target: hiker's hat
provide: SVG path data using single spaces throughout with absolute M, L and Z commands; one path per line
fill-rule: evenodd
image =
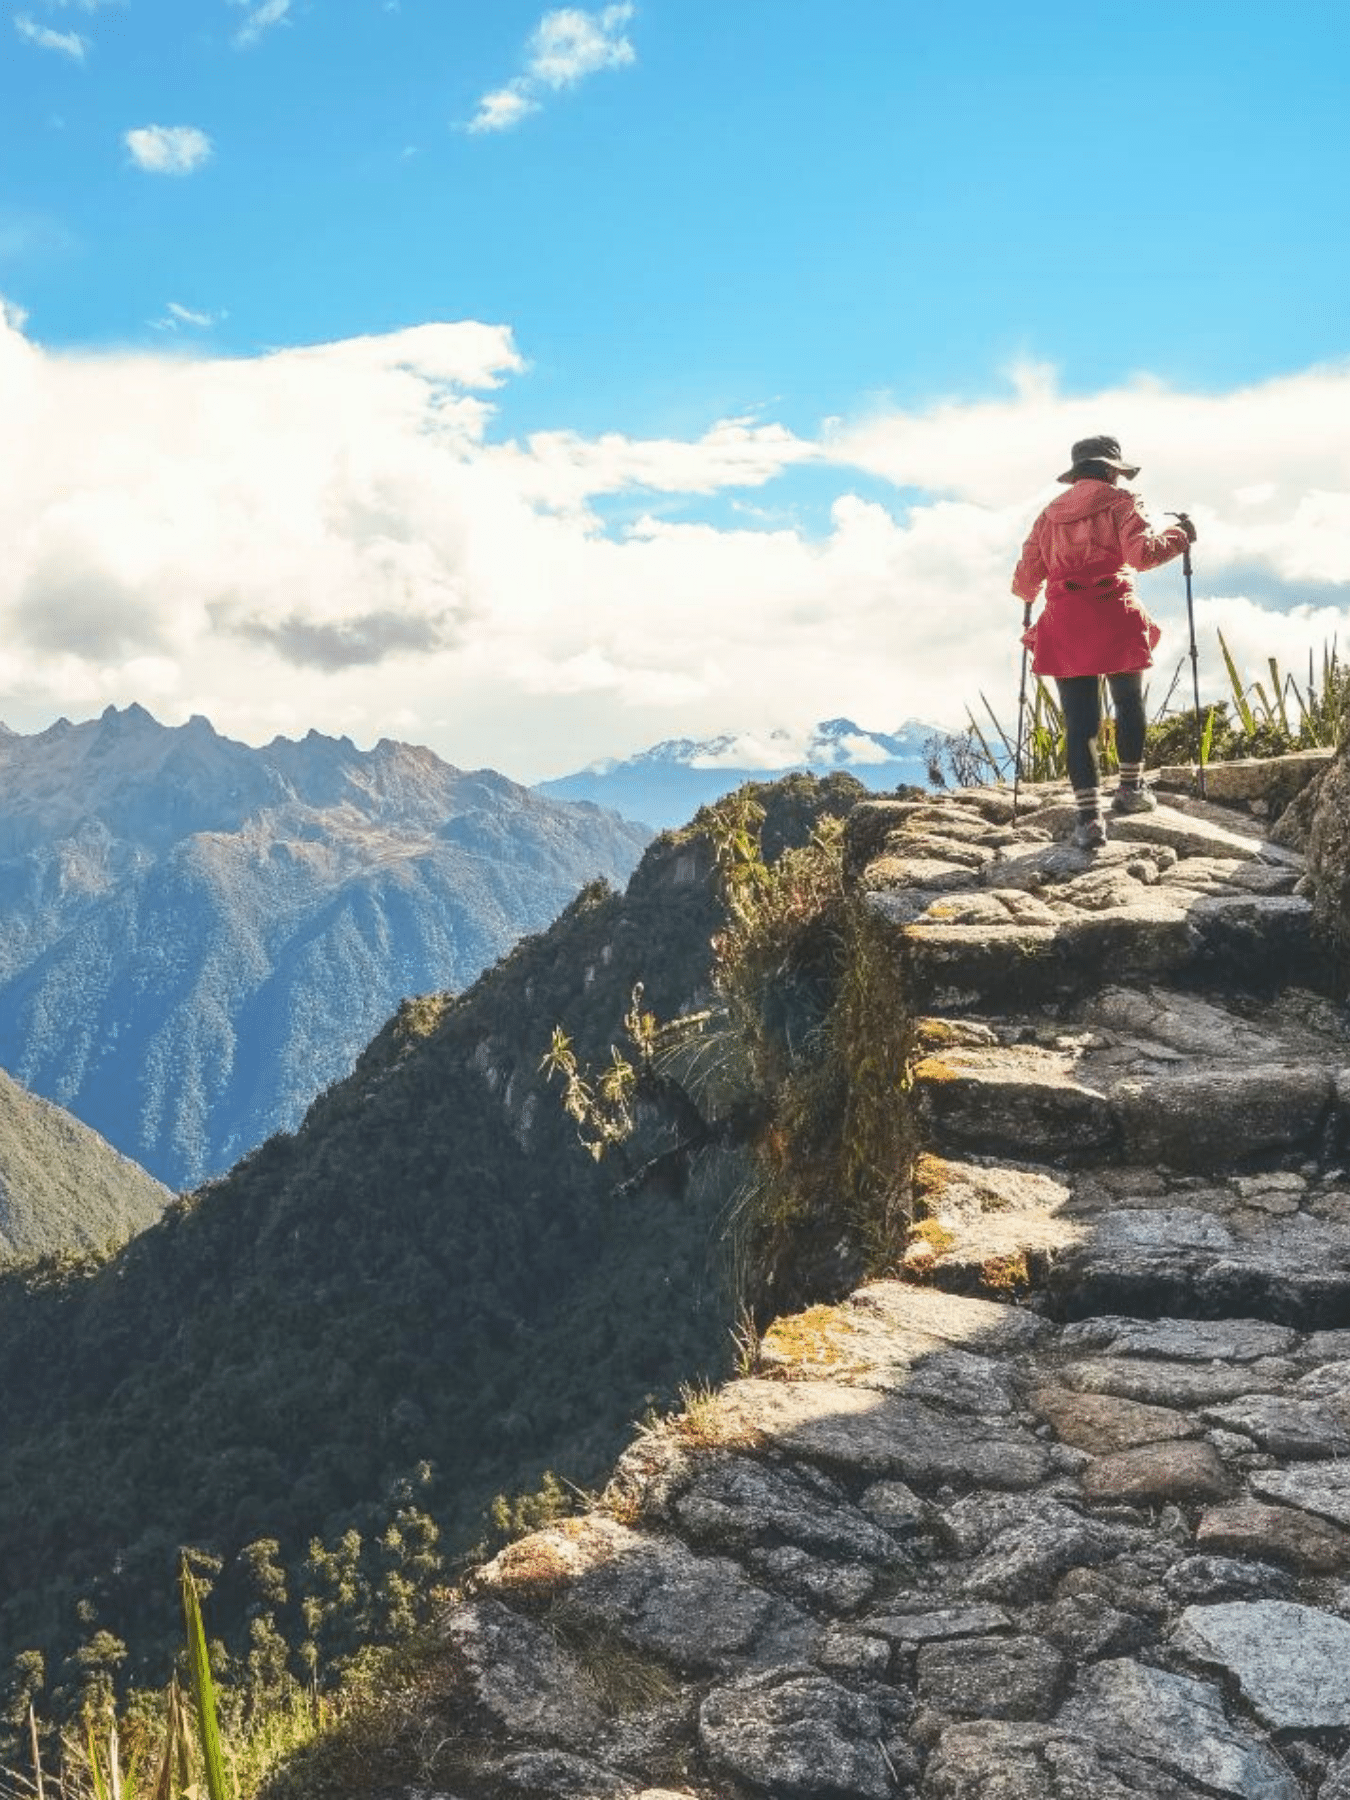
M 1071 452 L 1072 467 L 1056 478 L 1062 483 L 1072 483 L 1084 475 L 1083 465 L 1090 463 L 1104 464 L 1128 479 L 1132 479 L 1139 474 L 1139 466 L 1126 463 L 1123 459 L 1119 441 L 1113 437 L 1102 435 L 1078 441 L 1073 444 Z

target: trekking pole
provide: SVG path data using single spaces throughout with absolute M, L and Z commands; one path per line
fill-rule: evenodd
M 1203 750 L 1203 728 L 1201 722 L 1198 674 L 1198 652 L 1195 628 L 1192 583 L 1193 572 L 1189 537 L 1183 556 L 1183 570 L 1185 579 L 1190 647 L 1189 653 L 1192 664 L 1196 738 L 1196 753 L 1199 794 L 1202 799 L 1206 798 L 1206 783 Z M 1184 526 L 1190 526 L 1191 521 L 1185 512 L 1168 514 Z
M 1018 706 L 1018 720 L 1015 759 L 1015 771 L 1013 795 L 1013 822 L 1017 820 L 1020 792 L 1025 712 L 1026 712 L 1029 647 L 1024 640 Z M 1032 606 L 1031 601 L 1024 605 L 1023 626 L 1023 640 L 1030 629 Z

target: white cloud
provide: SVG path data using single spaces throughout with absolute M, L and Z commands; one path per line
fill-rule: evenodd
M 530 39 L 527 72 L 530 77 L 554 89 L 569 86 L 598 71 L 622 67 L 636 62 L 636 50 L 622 31 L 636 12 L 633 4 L 613 4 L 593 14 L 577 8 L 556 9 L 544 15 Z
M 228 315 L 211 313 L 187 307 L 175 301 L 168 301 L 163 316 L 150 322 L 153 329 L 166 332 L 175 332 L 183 328 L 202 330 L 210 329 Z
M 189 174 L 203 165 L 213 153 L 213 145 L 206 133 L 194 126 L 172 126 L 150 125 L 126 131 L 124 141 L 134 162 L 141 169 L 151 173 L 177 175 Z
M 247 7 L 247 14 L 244 21 L 236 33 L 233 40 L 237 47 L 246 48 L 256 44 L 270 30 L 286 21 L 291 10 L 291 0 L 228 0 L 231 5 Z
M 483 94 L 478 103 L 478 110 L 465 129 L 473 133 L 495 132 L 512 128 L 530 113 L 540 110 L 539 103 L 531 98 L 522 82 Z
M 1350 368 L 1317 370 L 1229 393 L 1185 395 L 1153 385 L 1067 398 L 1045 377 L 1001 397 L 878 415 L 814 441 L 769 421 L 727 420 L 690 439 L 587 438 L 564 428 L 510 441 L 494 428 L 493 391 L 525 370 L 508 329 L 464 321 L 233 360 L 177 346 L 177 355 L 92 355 L 42 350 L 6 312 L 0 342 L 7 425 L 0 446 L 0 717 L 22 730 L 138 697 L 168 720 L 198 711 L 252 741 L 315 727 L 371 741 L 394 728 L 459 763 L 542 776 L 677 735 L 749 734 L 770 759 L 772 729 L 844 714 L 874 729 L 914 716 L 957 724 L 982 689 L 1006 715 L 1016 690 L 1020 612 L 1007 587 L 1020 541 L 1076 436 L 1114 430 L 1145 467 L 1141 487 L 1157 505 L 1190 503 L 1200 525 L 1196 590 L 1206 691 L 1223 693 L 1216 625 L 1253 675 L 1271 653 L 1293 668 L 1333 635 L 1350 642 Z M 804 467 L 839 490 L 824 532 L 741 524 L 726 501 Z M 1166 628 L 1158 692 L 1185 646 L 1184 588 L 1175 566 L 1146 579 L 1145 599 Z M 654 496 L 680 509 L 613 534 L 596 517 L 605 495 Z M 891 507 L 849 492 L 852 459 L 906 484 Z
M 571 7 L 552 10 L 542 17 L 528 40 L 525 71 L 502 87 L 485 93 L 478 102 L 478 110 L 465 129 L 477 133 L 508 130 L 540 108 L 540 92 L 572 87 L 587 76 L 608 69 L 618 69 L 636 62 L 636 50 L 623 30 L 635 15 L 636 7 L 626 1 L 591 12 Z
M 13 20 L 17 34 L 26 41 L 42 48 L 63 54 L 77 61 L 83 61 L 90 46 L 88 39 L 76 32 L 62 32 L 39 24 L 26 14 L 17 14 Z

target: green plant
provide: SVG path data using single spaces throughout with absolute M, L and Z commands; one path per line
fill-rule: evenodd
M 185 1553 L 180 1561 L 180 1586 L 191 1691 L 195 1707 L 204 1774 L 209 1800 L 229 1800 L 225 1778 L 215 1694 L 197 1587 Z
M 1218 645 L 1229 688 L 1229 698 L 1208 705 L 1199 721 L 1193 708 L 1175 708 L 1186 658 L 1179 661 L 1163 700 L 1148 725 L 1147 750 L 1150 762 L 1199 762 L 1203 765 L 1242 756 L 1271 756 L 1298 749 L 1336 746 L 1350 727 L 1350 667 L 1340 659 L 1335 641 L 1324 645 L 1319 666 L 1310 650 L 1306 683 L 1301 684 L 1272 657 L 1267 659 L 1268 679 L 1244 683 L 1226 639 L 1218 632 Z M 983 727 L 972 712 L 963 731 L 929 740 L 924 751 L 934 785 L 969 786 L 1010 781 L 1015 771 L 1017 740 L 981 692 L 988 725 Z M 1029 783 L 1063 779 L 1068 772 L 1062 710 L 1044 682 L 1038 679 L 1030 697 L 1022 736 L 1021 778 Z M 1102 723 L 1097 749 L 1102 770 L 1109 774 L 1116 765 L 1115 730 L 1104 682 Z

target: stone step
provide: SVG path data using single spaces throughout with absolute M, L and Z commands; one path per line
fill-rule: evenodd
M 895 927 L 919 1003 L 950 1008 L 1023 1004 L 1089 993 L 1107 967 L 1118 981 L 1156 980 L 1180 975 L 1249 987 L 1316 977 L 1318 960 L 1311 938 L 1311 907 L 1296 891 L 1303 865 L 1296 853 L 1264 840 L 1250 819 L 1207 807 L 1203 816 L 1171 806 L 1110 821 L 1111 841 L 1096 851 L 1078 850 L 1061 838 L 1073 827 L 1074 810 L 1042 795 L 1028 817 L 1014 824 L 982 795 L 959 802 L 870 802 L 850 818 L 850 869 L 875 914 Z
M 1156 1166 L 1059 1169 L 1023 1162 L 1016 1166 L 927 1154 L 919 1160 L 915 1196 L 927 1218 L 917 1229 L 905 1266 L 944 1291 L 1033 1298 L 1055 1317 L 1081 1319 L 1100 1313 L 1216 1320 L 1246 1316 L 1304 1329 L 1350 1328 L 1350 1179 L 1341 1168 L 1328 1173 L 1279 1171 L 1205 1178 L 1160 1172 Z
M 1198 893 L 1179 886 L 1140 889 L 1138 895 L 1102 911 L 1080 909 L 1054 914 L 1020 891 L 985 890 L 969 899 L 956 893 L 928 899 L 917 914 L 893 894 L 874 894 L 868 901 L 875 912 L 899 926 L 902 954 L 918 1005 L 949 1010 L 1023 1006 L 1079 997 L 1099 986 L 1104 970 L 1117 982 L 1139 982 L 1186 977 L 1214 986 L 1258 989 L 1273 982 L 1315 980 L 1320 959 L 1312 938 L 1312 908 L 1304 897 L 1292 894 Z
M 1350 1070 L 1304 1062 L 1223 1063 L 1197 1069 L 1184 1058 L 1173 1065 L 1140 1058 L 1151 1073 L 1122 1072 L 1079 1050 L 1017 1044 L 955 1048 L 922 1057 L 912 1071 L 925 1140 L 938 1152 L 973 1152 L 1080 1165 L 1087 1160 L 1153 1163 L 1195 1172 L 1240 1168 L 1277 1153 L 1339 1147 L 1350 1123 Z
M 921 1018 L 917 1027 L 916 1090 L 934 1147 L 1080 1163 L 1086 1154 L 1195 1171 L 1227 1168 L 1299 1149 L 1338 1151 L 1350 1111 L 1350 1021 L 1343 1007 L 1307 990 L 1288 989 L 1270 1001 L 1212 996 L 1160 984 L 1134 988 L 1112 985 L 1074 1003 L 981 1018 L 965 1014 Z

